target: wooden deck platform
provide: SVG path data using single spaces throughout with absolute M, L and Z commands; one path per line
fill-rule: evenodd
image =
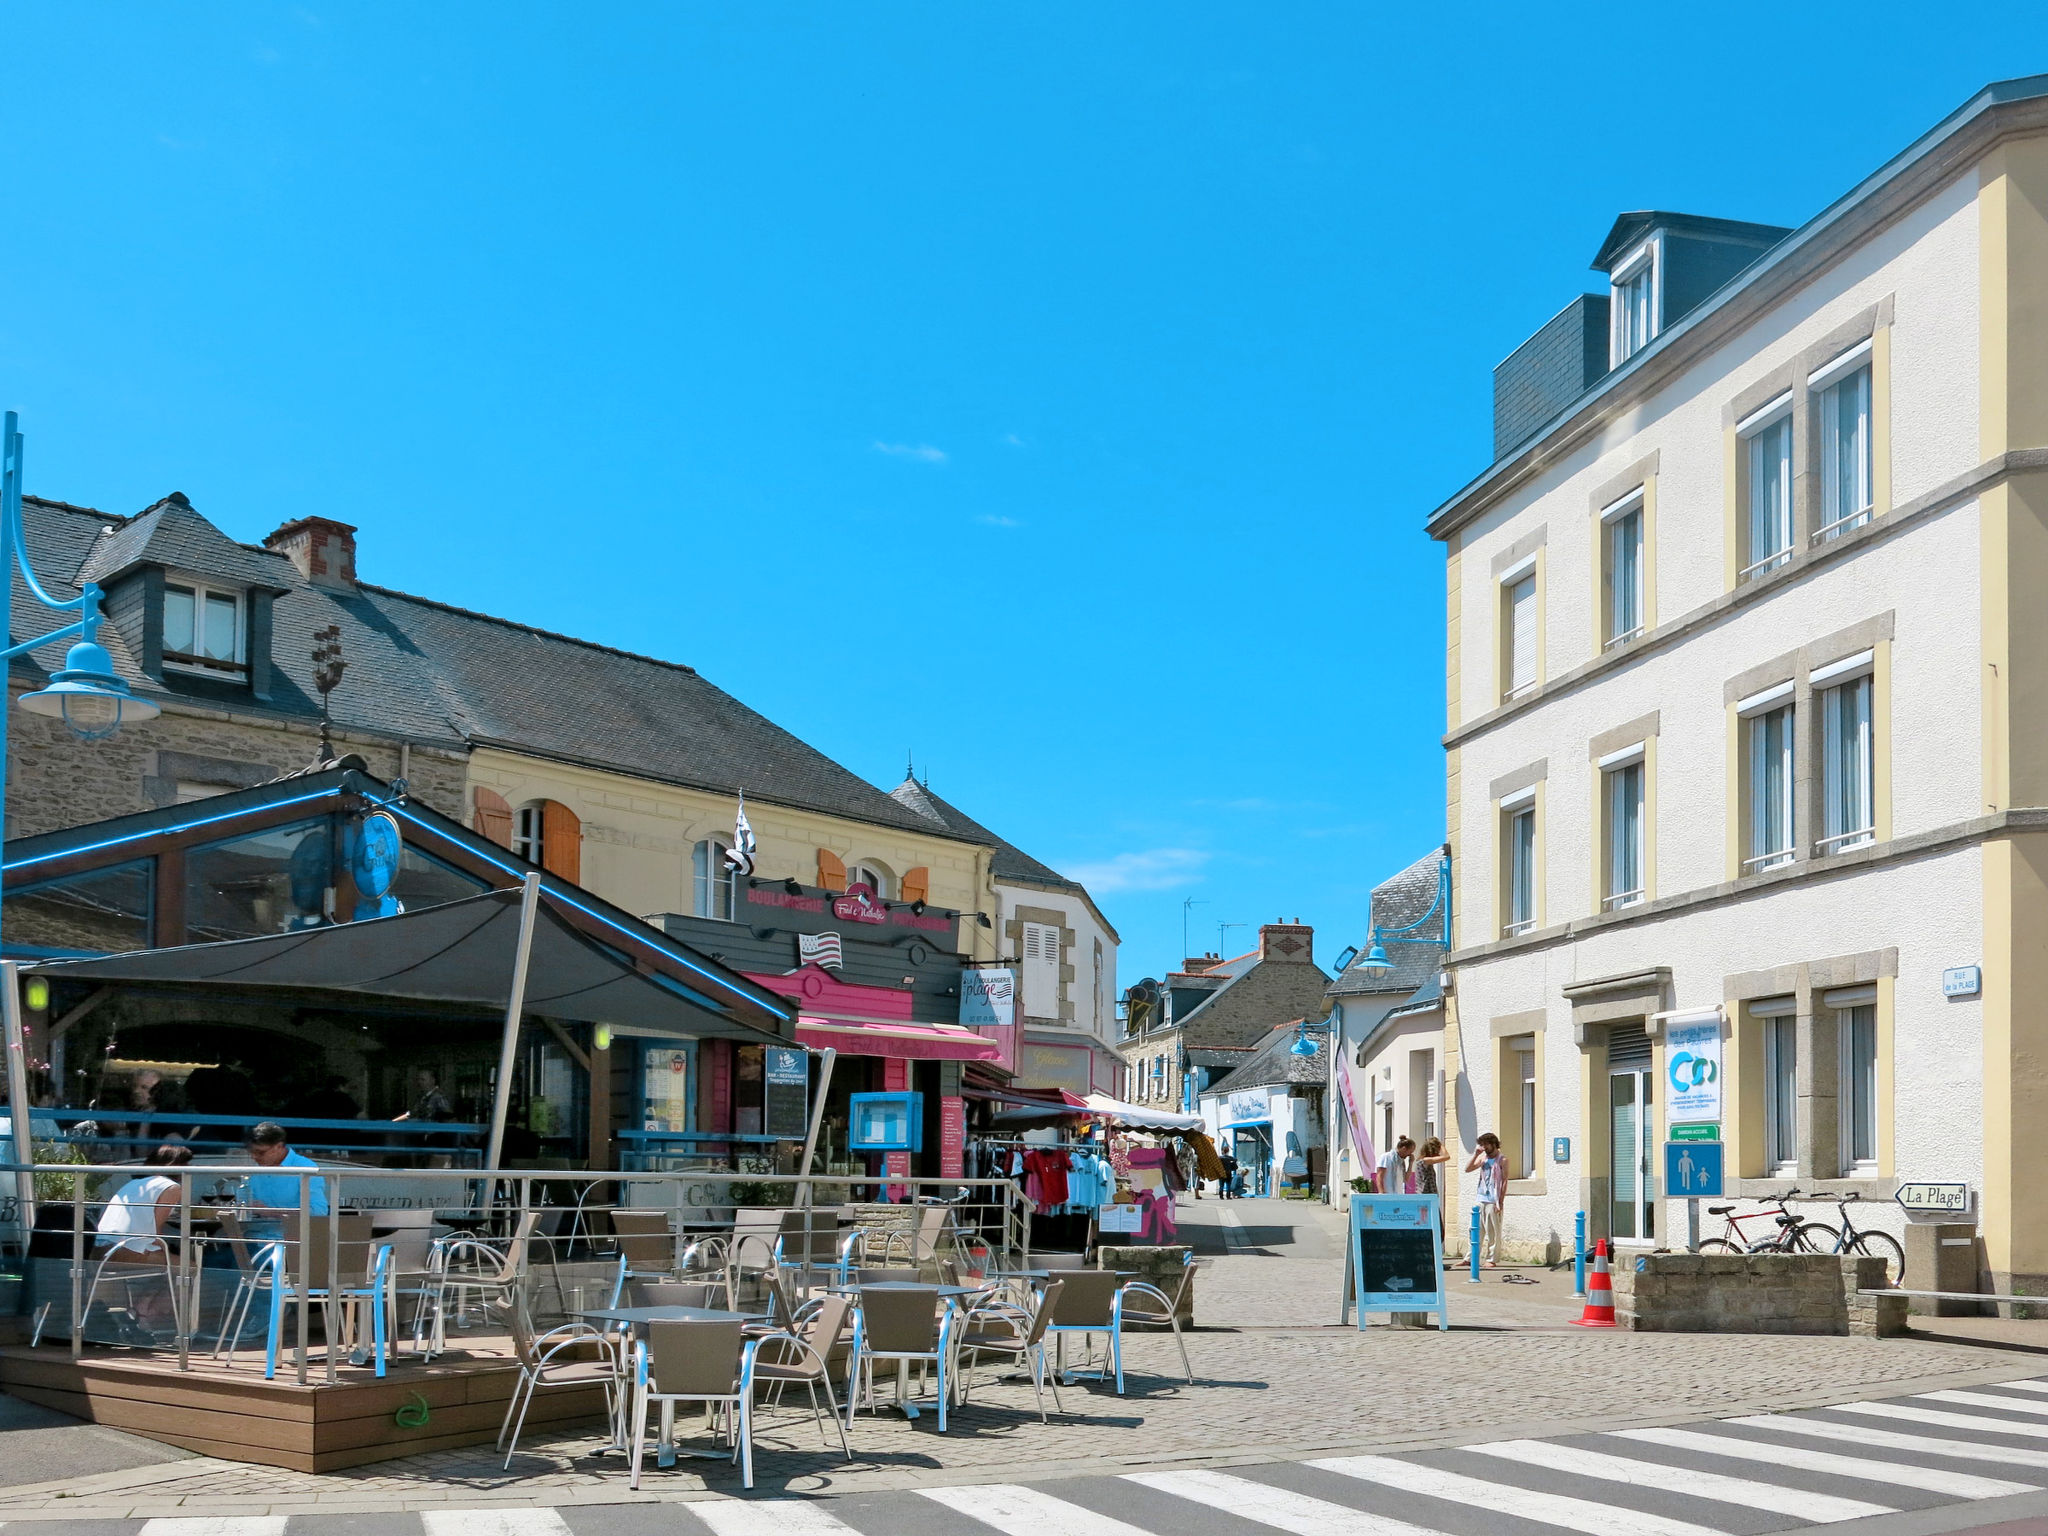
M 231 1367 L 196 1358 L 190 1371 L 178 1371 L 176 1359 L 115 1348 L 90 1348 L 74 1362 L 67 1343 L 33 1349 L 21 1344 L 0 1345 L 0 1391 L 73 1416 L 214 1457 L 320 1472 L 495 1440 L 516 1378 L 516 1364 L 506 1350 L 475 1339 L 427 1364 L 408 1354 L 398 1355 L 381 1382 L 370 1368 L 341 1367 L 335 1384 L 325 1382 L 325 1363 L 316 1359 L 305 1387 L 283 1366 L 276 1381 L 263 1380 L 261 1354 L 243 1351 Z M 604 1417 L 603 1393 L 592 1389 L 553 1389 L 537 1395 L 527 1419 L 527 1437 L 545 1432 L 546 1425 Z M 423 1399 L 426 1422 L 415 1423 Z

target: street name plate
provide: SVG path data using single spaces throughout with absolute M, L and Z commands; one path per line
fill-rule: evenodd
M 1718 1123 L 1675 1123 L 1668 1128 L 1669 1139 L 1673 1141 L 1690 1142 L 1720 1141 L 1720 1127 Z
M 1929 1214 L 1967 1214 L 1970 1208 L 1970 1187 L 1967 1182 L 1918 1182 L 1902 1184 L 1895 1195 L 1896 1202 L 1906 1211 Z

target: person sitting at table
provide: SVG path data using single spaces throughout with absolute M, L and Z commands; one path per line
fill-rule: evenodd
M 174 1218 L 181 1199 L 180 1181 L 161 1173 L 137 1173 L 113 1195 L 96 1223 L 96 1248 L 108 1263 L 163 1265 L 166 1242 L 163 1235 Z M 174 1302 L 168 1287 L 160 1293 L 148 1287 L 131 1303 L 136 1322 L 146 1329 L 157 1330 L 172 1314 Z M 188 1166 L 192 1155 L 188 1146 L 168 1143 L 154 1149 L 142 1160 L 145 1168 L 156 1169 Z
M 301 1209 L 301 1178 L 282 1174 L 251 1174 L 244 1180 L 244 1193 L 252 1215 L 245 1228 L 249 1236 L 260 1238 L 282 1237 L 284 1214 Z M 286 1130 L 275 1122 L 263 1121 L 251 1128 L 244 1141 L 250 1160 L 265 1168 L 317 1168 L 319 1164 L 290 1147 Z M 310 1179 L 307 1200 L 311 1216 L 326 1216 L 329 1209 L 325 1179 Z

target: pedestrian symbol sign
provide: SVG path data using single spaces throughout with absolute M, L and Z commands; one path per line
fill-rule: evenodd
M 1718 1198 L 1723 1195 L 1724 1147 L 1721 1142 L 1667 1142 L 1665 1146 L 1665 1193 L 1668 1198 Z

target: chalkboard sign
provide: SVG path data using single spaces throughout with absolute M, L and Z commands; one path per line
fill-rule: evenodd
M 764 1099 L 763 1132 L 770 1136 L 799 1140 L 804 1138 L 808 1129 L 808 1053 L 802 1049 L 785 1047 L 767 1047 L 764 1053 Z
M 1437 1313 L 1440 1327 L 1447 1330 L 1438 1196 L 1361 1195 L 1352 1195 L 1347 1248 L 1346 1312 L 1355 1303 L 1361 1330 L 1369 1312 Z

